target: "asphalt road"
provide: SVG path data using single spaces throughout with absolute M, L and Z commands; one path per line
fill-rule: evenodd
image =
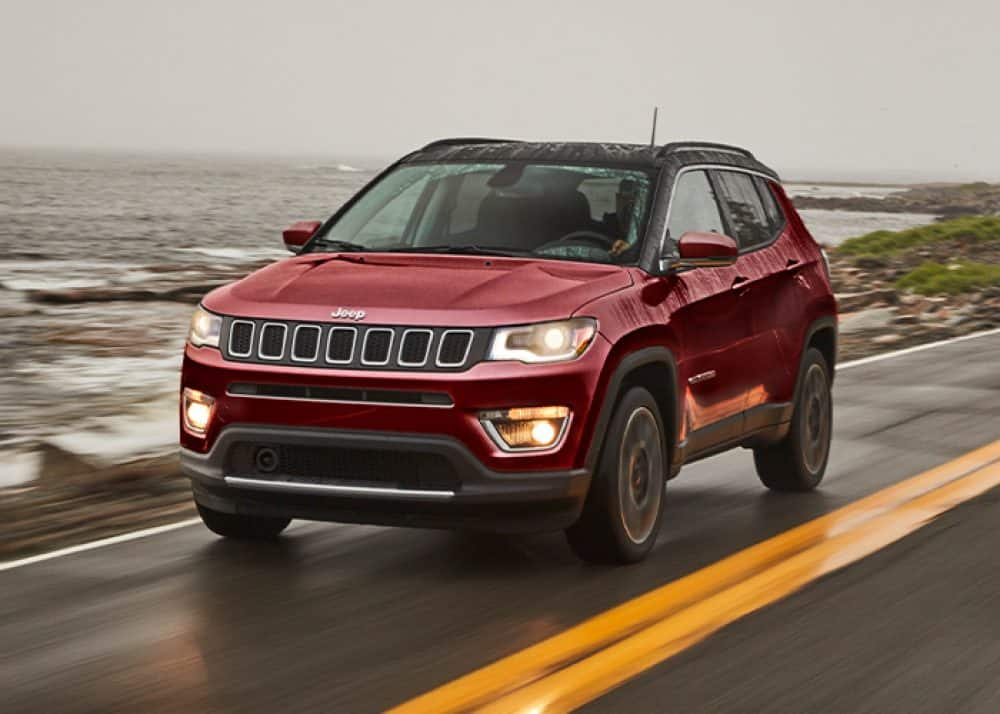
M 1000 438 L 1000 335 L 994 334 L 843 370 L 835 383 L 835 438 L 827 479 L 820 491 L 803 496 L 766 493 L 755 477 L 749 451 L 730 452 L 689 467 L 668 488 L 667 521 L 656 550 L 644 564 L 628 568 L 591 567 L 577 562 L 558 535 L 513 539 L 339 525 L 295 524 L 280 543 L 263 547 L 220 541 L 198 526 L 0 572 L 0 710 L 5 712 L 178 711 L 288 711 L 367 712 L 392 706 L 760 540 Z M 913 536 L 738 623 L 587 706 L 594 711 L 1000 711 L 1000 536 L 994 526 L 1000 514 L 995 492 L 959 508 Z

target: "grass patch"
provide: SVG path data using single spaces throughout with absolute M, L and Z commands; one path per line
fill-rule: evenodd
M 885 256 L 898 253 L 911 248 L 929 244 L 953 240 L 985 242 L 1000 242 L 1000 216 L 969 216 L 899 231 L 878 231 L 844 241 L 836 250 L 840 254 L 856 256 L 866 255 L 873 256 Z
M 928 261 L 896 281 L 896 286 L 901 289 L 907 289 L 924 295 L 943 294 L 955 294 L 974 291 L 992 286 L 1000 286 L 1000 265 L 965 261 L 946 265 L 931 261 Z

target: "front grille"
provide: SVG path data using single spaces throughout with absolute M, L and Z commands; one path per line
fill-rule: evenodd
M 267 480 L 299 483 L 361 485 L 428 490 L 457 490 L 461 483 L 450 461 L 440 454 L 408 451 L 392 451 L 357 448 L 346 448 L 239 442 L 233 445 L 227 454 L 226 475 Z M 271 449 L 277 454 L 277 467 L 262 471 L 257 456 L 260 449 Z
M 454 371 L 464 370 L 484 358 L 491 333 L 490 328 L 429 328 L 405 326 L 360 325 L 337 323 L 316 323 L 235 318 L 225 318 L 223 328 L 223 355 L 228 361 L 306 366 L 331 369 Z

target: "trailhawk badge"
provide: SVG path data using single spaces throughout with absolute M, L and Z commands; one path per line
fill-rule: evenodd
M 331 313 L 331 317 L 335 319 L 348 319 L 356 321 L 360 321 L 364 319 L 366 315 L 366 311 L 358 309 L 357 310 L 339 307 Z

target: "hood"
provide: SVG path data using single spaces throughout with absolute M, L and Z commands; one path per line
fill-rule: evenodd
M 632 283 L 628 270 L 619 266 L 548 260 L 452 255 L 374 254 L 309 254 L 274 263 L 239 281 L 210 293 L 203 302 L 207 309 L 224 314 L 249 317 L 328 322 L 336 309 L 365 311 L 364 323 L 438 326 L 487 326 L 524 323 L 566 318 L 583 305 L 603 295 L 627 287 Z

